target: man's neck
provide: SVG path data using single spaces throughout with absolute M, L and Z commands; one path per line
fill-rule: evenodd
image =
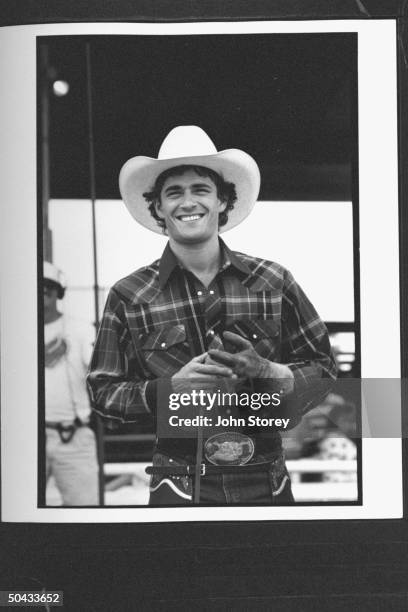
M 221 251 L 217 234 L 205 242 L 193 244 L 181 244 L 170 239 L 170 247 L 178 260 L 182 266 L 190 271 L 202 281 L 204 285 L 208 286 L 216 275 L 219 269 L 221 261 Z
M 55 321 L 61 317 L 63 315 L 57 310 L 54 310 L 50 311 L 44 311 L 44 324 L 49 324 Z

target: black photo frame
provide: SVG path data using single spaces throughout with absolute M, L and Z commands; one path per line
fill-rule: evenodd
M 357 608 L 362 609 L 406 609 L 408 597 L 404 559 L 408 545 L 407 504 L 407 470 L 403 470 L 404 515 L 402 519 L 329 521 L 263 522 L 221 522 L 117 524 L 23 524 L 1 523 L 0 528 L 3 550 L 1 589 L 64 590 L 68 609 L 95 608 L 116 609 L 119 602 L 139 600 L 139 605 L 174 608 L 196 605 L 204 609 L 209 603 L 224 609 L 235 608 L 267 609 L 274 606 L 281 610 L 326 608 L 335 609 Z M 52 2 L 25 2 L 24 16 L 15 14 L 16 6 L 4 6 L 3 26 L 34 23 L 128 21 L 162 22 L 285 20 L 380 19 L 394 20 L 397 29 L 399 180 L 401 379 L 406 379 L 408 371 L 408 246 L 406 237 L 408 230 L 408 22 L 405 2 L 380 0 L 348 3 L 336 2 L 329 7 L 326 2 L 259 2 L 253 3 L 240 2 L 225 6 L 211 2 L 156 4 L 117 2 L 113 11 L 108 5 L 60 6 L 58 11 Z M 402 396 L 403 429 L 405 432 L 407 398 Z M 407 460 L 406 440 L 402 439 L 403 463 Z

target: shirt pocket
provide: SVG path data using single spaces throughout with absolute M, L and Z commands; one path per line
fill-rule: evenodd
M 141 350 L 147 369 L 156 377 L 172 376 L 191 359 L 189 346 L 184 325 L 180 324 L 169 326 L 163 326 L 142 337 Z
M 281 338 L 279 322 L 274 320 L 254 319 L 240 319 L 232 322 L 227 328 L 228 330 L 238 334 L 244 338 L 250 340 L 257 353 L 262 357 L 269 360 L 279 360 L 280 354 L 280 344 Z M 231 348 L 226 346 L 227 351 Z

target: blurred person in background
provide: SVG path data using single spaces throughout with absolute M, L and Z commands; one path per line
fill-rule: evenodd
M 357 459 L 357 416 L 356 409 L 353 403 L 347 401 L 341 396 L 331 392 L 325 399 L 323 403 L 308 415 L 304 420 L 298 435 L 303 441 L 300 453 L 302 457 L 328 461 L 351 461 Z M 342 482 L 355 481 L 357 476 L 355 470 L 338 471 L 326 471 L 322 468 L 322 472 L 304 472 L 302 478 L 302 482 Z
M 90 405 L 85 380 L 87 369 L 91 355 L 94 337 L 92 326 L 67 316 L 58 310 L 58 301 L 63 299 L 65 292 L 63 276 L 60 270 L 45 260 L 43 272 L 44 312 L 45 405 L 46 441 L 46 482 L 52 475 L 62 499 L 62 504 L 66 506 L 90 506 L 98 504 L 98 468 L 95 437 L 93 430 L 89 427 Z
M 344 402 L 344 405 L 335 404 L 330 411 L 328 417 L 330 425 L 324 437 L 320 440 L 316 457 L 325 460 L 356 461 L 357 457 L 357 448 L 356 444 L 357 428 L 357 419 L 355 406 L 350 402 Z M 355 481 L 357 477 L 356 471 L 336 472 L 328 472 L 323 475 L 323 482 L 342 482 Z

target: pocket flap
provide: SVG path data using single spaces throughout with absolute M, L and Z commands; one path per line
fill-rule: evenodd
M 165 326 L 147 335 L 142 345 L 142 350 L 159 350 L 164 351 L 173 345 L 186 341 L 185 325 L 180 324 L 179 325 Z
M 254 340 L 266 338 L 272 338 L 278 336 L 280 332 L 280 326 L 278 322 L 274 320 L 243 319 L 242 319 L 234 321 L 231 325 L 228 326 L 228 330 L 237 333 L 246 338 L 252 341 Z

